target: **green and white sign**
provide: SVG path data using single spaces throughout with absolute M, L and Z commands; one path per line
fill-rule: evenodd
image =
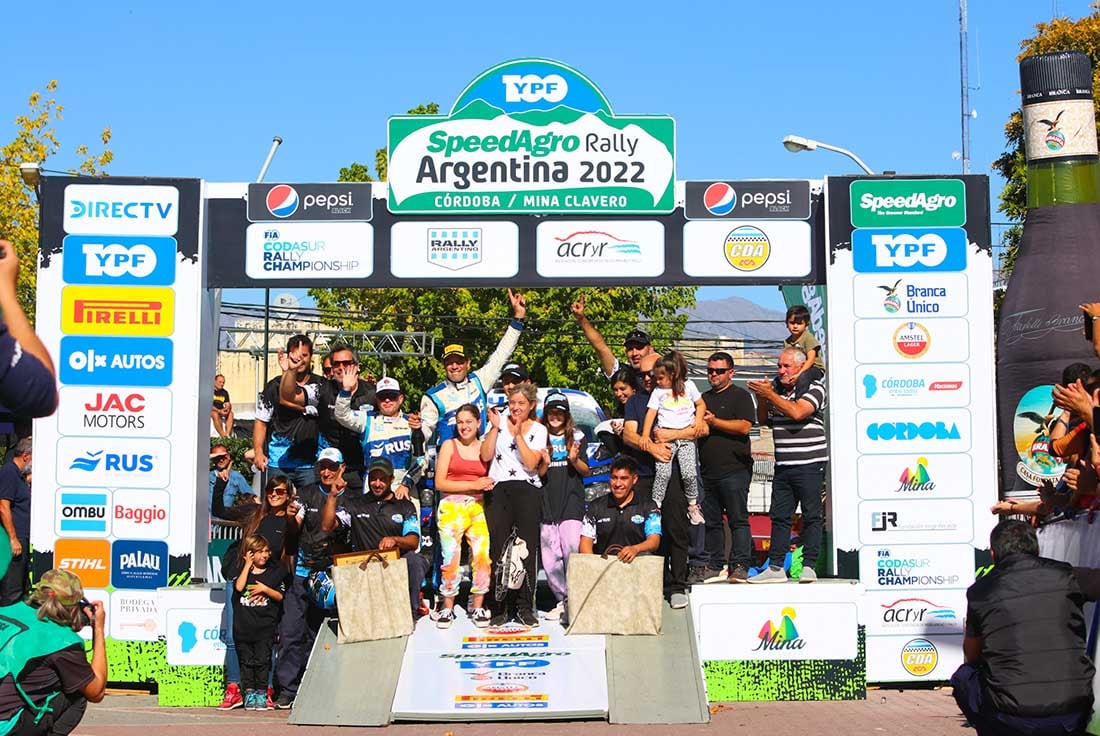
M 521 59 L 503 63 L 482 73 L 462 92 L 448 116 L 396 116 L 389 119 L 389 210 L 401 214 L 587 213 L 592 214 L 664 214 L 674 210 L 674 120 L 668 116 L 646 115 L 617 116 L 599 88 L 581 73 L 559 62 L 542 59 Z
M 851 182 L 851 220 L 854 228 L 960 227 L 966 224 L 965 187 L 963 181 L 956 179 L 862 179 Z

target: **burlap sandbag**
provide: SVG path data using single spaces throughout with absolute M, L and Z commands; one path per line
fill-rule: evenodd
M 393 638 L 410 635 L 413 629 L 409 600 L 408 573 L 406 560 L 388 561 L 377 558 L 370 561 L 355 565 L 335 566 L 332 571 L 336 590 L 336 597 L 339 614 L 338 644 Z
M 606 557 L 600 555 L 575 553 L 569 556 L 567 573 L 569 626 L 569 634 L 658 635 L 661 631 L 663 593 L 662 595 L 664 559 L 658 556 L 646 555 L 637 557 L 630 563 L 622 563 L 612 554 Z

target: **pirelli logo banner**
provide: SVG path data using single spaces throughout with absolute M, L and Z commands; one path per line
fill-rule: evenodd
M 62 288 L 62 312 L 61 327 L 66 334 L 79 335 L 148 336 L 168 336 L 174 333 L 174 291 L 170 288 L 134 288 L 120 289 L 112 287 L 80 286 L 70 286 Z

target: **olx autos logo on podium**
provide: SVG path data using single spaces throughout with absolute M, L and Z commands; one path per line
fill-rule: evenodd
M 961 179 L 888 179 L 861 179 L 853 181 L 850 187 L 852 226 L 860 228 L 939 227 L 961 227 L 966 224 L 965 184 Z

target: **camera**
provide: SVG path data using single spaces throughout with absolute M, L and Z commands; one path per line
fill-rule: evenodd
M 87 612 L 88 608 L 94 610 L 93 604 L 83 597 L 78 604 L 78 620 L 83 626 L 81 627 L 91 627 L 94 622 Z

